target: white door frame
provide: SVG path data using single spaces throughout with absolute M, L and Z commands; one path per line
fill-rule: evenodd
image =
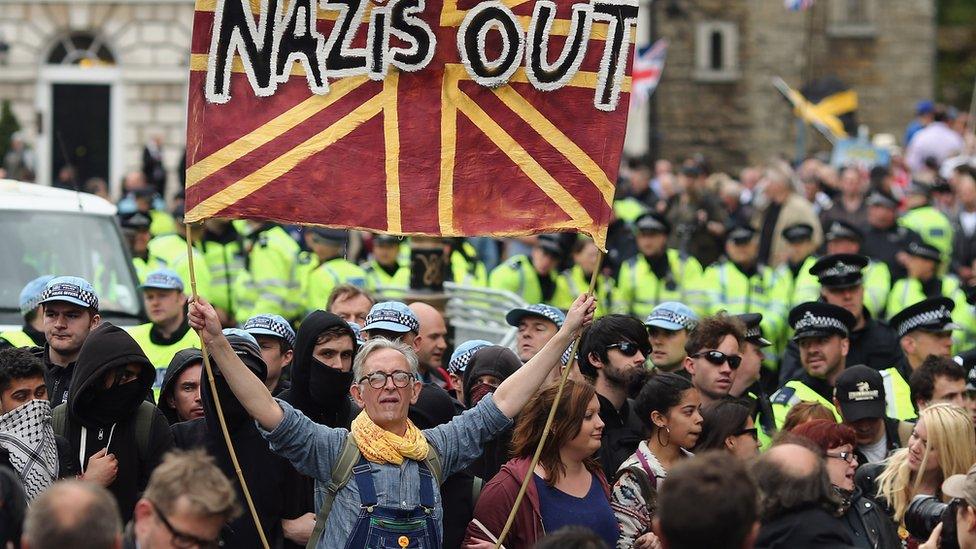
M 108 182 L 111 196 L 118 197 L 121 190 L 121 178 L 125 169 L 124 146 L 124 88 L 120 69 L 116 67 L 96 67 L 86 68 L 75 65 L 43 65 L 39 70 L 36 108 L 41 118 L 40 133 L 35 144 L 37 155 L 37 181 L 51 184 L 56 174 L 51 173 L 52 154 L 62 154 L 51 147 L 53 127 L 53 96 L 52 89 L 54 84 L 95 84 L 108 85 L 110 89 L 109 124 L 109 165 Z

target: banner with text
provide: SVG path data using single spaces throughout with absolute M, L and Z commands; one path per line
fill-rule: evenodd
M 186 220 L 190 223 L 211 217 L 248 218 L 355 228 L 398 234 L 459 235 L 512 235 L 575 229 L 591 234 L 603 248 L 626 125 L 637 0 L 197 0 L 193 30 L 188 114 Z

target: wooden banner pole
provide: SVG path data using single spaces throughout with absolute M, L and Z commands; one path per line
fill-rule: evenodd
M 258 515 L 249 491 L 230 436 L 220 402 L 211 365 L 205 344 L 202 338 L 200 342 L 203 362 L 209 383 L 223 437 L 253 521 L 263 547 L 269 549 L 269 544 L 264 533 L 260 519 Z M 190 224 L 185 224 L 188 260 L 192 298 L 195 302 L 198 298 L 193 259 L 192 234 L 192 228 Z
M 561 376 L 556 395 L 548 416 L 538 445 L 536 449 L 527 472 L 502 531 L 495 545 L 495 549 L 500 549 L 513 524 L 515 517 L 529 484 L 532 480 L 534 473 L 550 431 L 563 391 L 566 382 L 574 366 L 581 337 L 580 333 L 575 339 L 572 347 L 570 359 Z M 592 295 L 595 290 L 597 281 L 604 256 L 602 250 L 591 277 L 588 293 Z

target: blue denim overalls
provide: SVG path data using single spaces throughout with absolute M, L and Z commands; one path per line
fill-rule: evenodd
M 425 462 L 418 462 L 420 481 L 420 505 L 412 509 L 402 509 L 377 505 L 377 497 L 369 463 L 361 456 L 359 461 L 353 469 L 354 478 L 360 494 L 361 506 L 359 516 L 346 545 L 346 549 L 440 549 L 441 545 L 436 522 L 434 518 L 435 504 L 433 476 Z

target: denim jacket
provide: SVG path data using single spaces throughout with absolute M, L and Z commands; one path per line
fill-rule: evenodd
M 286 402 L 277 400 L 285 415 L 274 431 L 260 430 L 274 452 L 285 458 L 301 473 L 315 479 L 315 509 L 319 510 L 334 465 L 350 432 L 345 429 L 327 427 L 313 422 Z M 444 479 L 465 467 L 482 454 L 482 446 L 511 424 L 511 420 L 501 412 L 490 394 L 473 407 L 446 424 L 422 431 L 426 438 L 436 449 L 441 459 Z M 411 509 L 419 505 L 419 480 L 418 462 L 406 459 L 402 465 L 370 463 L 379 505 L 405 509 Z M 360 496 L 355 482 L 349 482 L 338 492 L 317 548 L 343 547 L 351 534 L 360 511 Z M 438 524 L 438 535 L 442 538 L 442 523 L 443 511 L 439 490 L 435 490 L 435 519 Z

